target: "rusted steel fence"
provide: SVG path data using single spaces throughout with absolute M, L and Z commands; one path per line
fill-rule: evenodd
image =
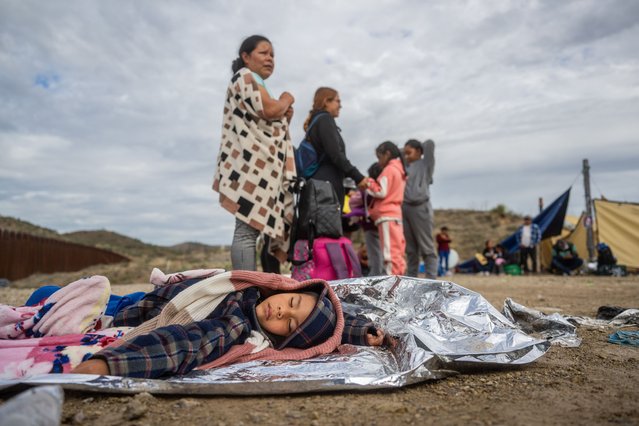
M 101 264 L 109 264 L 122 262 L 130 260 L 121 255 L 102 249 L 18 232 L 0 229 L 0 278 L 5 278 L 9 280 L 17 280 L 28 276 L 34 273 L 44 273 L 76 271 L 92 265 Z

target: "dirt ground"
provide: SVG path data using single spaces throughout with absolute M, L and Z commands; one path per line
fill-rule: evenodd
M 639 425 L 639 348 L 607 343 L 607 336 L 618 329 L 579 327 L 578 334 L 584 340 L 579 348 L 552 347 L 539 361 L 523 367 L 461 374 L 453 377 L 394 390 L 355 393 L 351 392 L 253 397 L 222 397 L 154 396 L 147 394 L 124 396 L 66 391 L 62 424 L 110 425 L 171 425 L 175 424 L 248 425 L 384 425 L 414 424 L 465 425 L 591 424 Z M 599 305 L 639 308 L 639 277 L 609 278 L 580 276 L 576 277 L 493 277 L 457 275 L 450 280 L 478 292 L 501 311 L 506 296 L 521 304 L 544 312 L 595 317 Z M 29 289 L 0 289 L 0 303 L 21 304 L 30 293 Z M 114 286 L 114 292 L 119 294 L 150 289 L 144 285 Z

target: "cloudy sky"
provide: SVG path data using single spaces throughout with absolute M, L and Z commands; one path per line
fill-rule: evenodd
M 211 186 L 219 142 L 224 95 L 231 74 L 230 65 L 243 38 L 256 32 L 271 38 L 276 54 L 276 71 L 267 83 L 273 92 L 290 91 L 296 98 L 293 137 L 296 144 L 302 136 L 301 127 L 316 87 L 326 85 L 339 89 L 344 109 L 338 121 L 352 162 L 364 171 L 375 160 L 374 147 L 386 139 L 402 145 L 408 138 L 433 139 L 436 144 L 436 166 L 432 197 L 434 208 L 489 209 L 501 203 L 517 213 L 536 213 L 539 196 L 549 203 L 573 184 L 570 213 L 577 214 L 584 209 L 582 159 L 590 160 L 593 196 L 639 203 L 639 2 L 622 0 L 546 1 L 268 1 L 62 1 L 0 0 L 0 215 L 14 216 L 62 232 L 91 229 L 108 229 L 152 243 L 167 245 L 188 241 L 227 245 L 232 239 L 233 217 L 220 208 Z

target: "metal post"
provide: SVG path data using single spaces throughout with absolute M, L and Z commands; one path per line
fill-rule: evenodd
M 584 177 L 584 182 L 586 214 L 584 223 L 587 233 L 587 244 L 589 260 L 594 261 L 596 257 L 595 252 L 594 242 L 593 225 L 592 202 L 590 189 L 589 164 L 588 159 L 584 159 L 582 172 Z
M 538 202 L 539 209 L 539 213 L 541 213 L 543 211 L 544 205 L 543 198 L 541 197 L 539 197 Z

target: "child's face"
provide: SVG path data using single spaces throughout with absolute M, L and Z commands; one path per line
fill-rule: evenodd
M 269 297 L 256 306 L 256 314 L 260 326 L 268 332 L 278 336 L 289 336 L 299 326 L 306 320 L 313 310 L 317 302 L 317 298 L 309 294 L 303 293 L 279 293 Z
M 420 159 L 421 157 L 421 152 L 418 150 L 414 148 L 409 145 L 404 146 L 404 156 L 405 160 L 407 163 L 411 163 Z
M 388 163 L 391 159 L 391 152 L 387 151 L 383 153 L 376 152 L 376 155 L 378 159 L 378 162 L 381 168 L 384 168 Z

